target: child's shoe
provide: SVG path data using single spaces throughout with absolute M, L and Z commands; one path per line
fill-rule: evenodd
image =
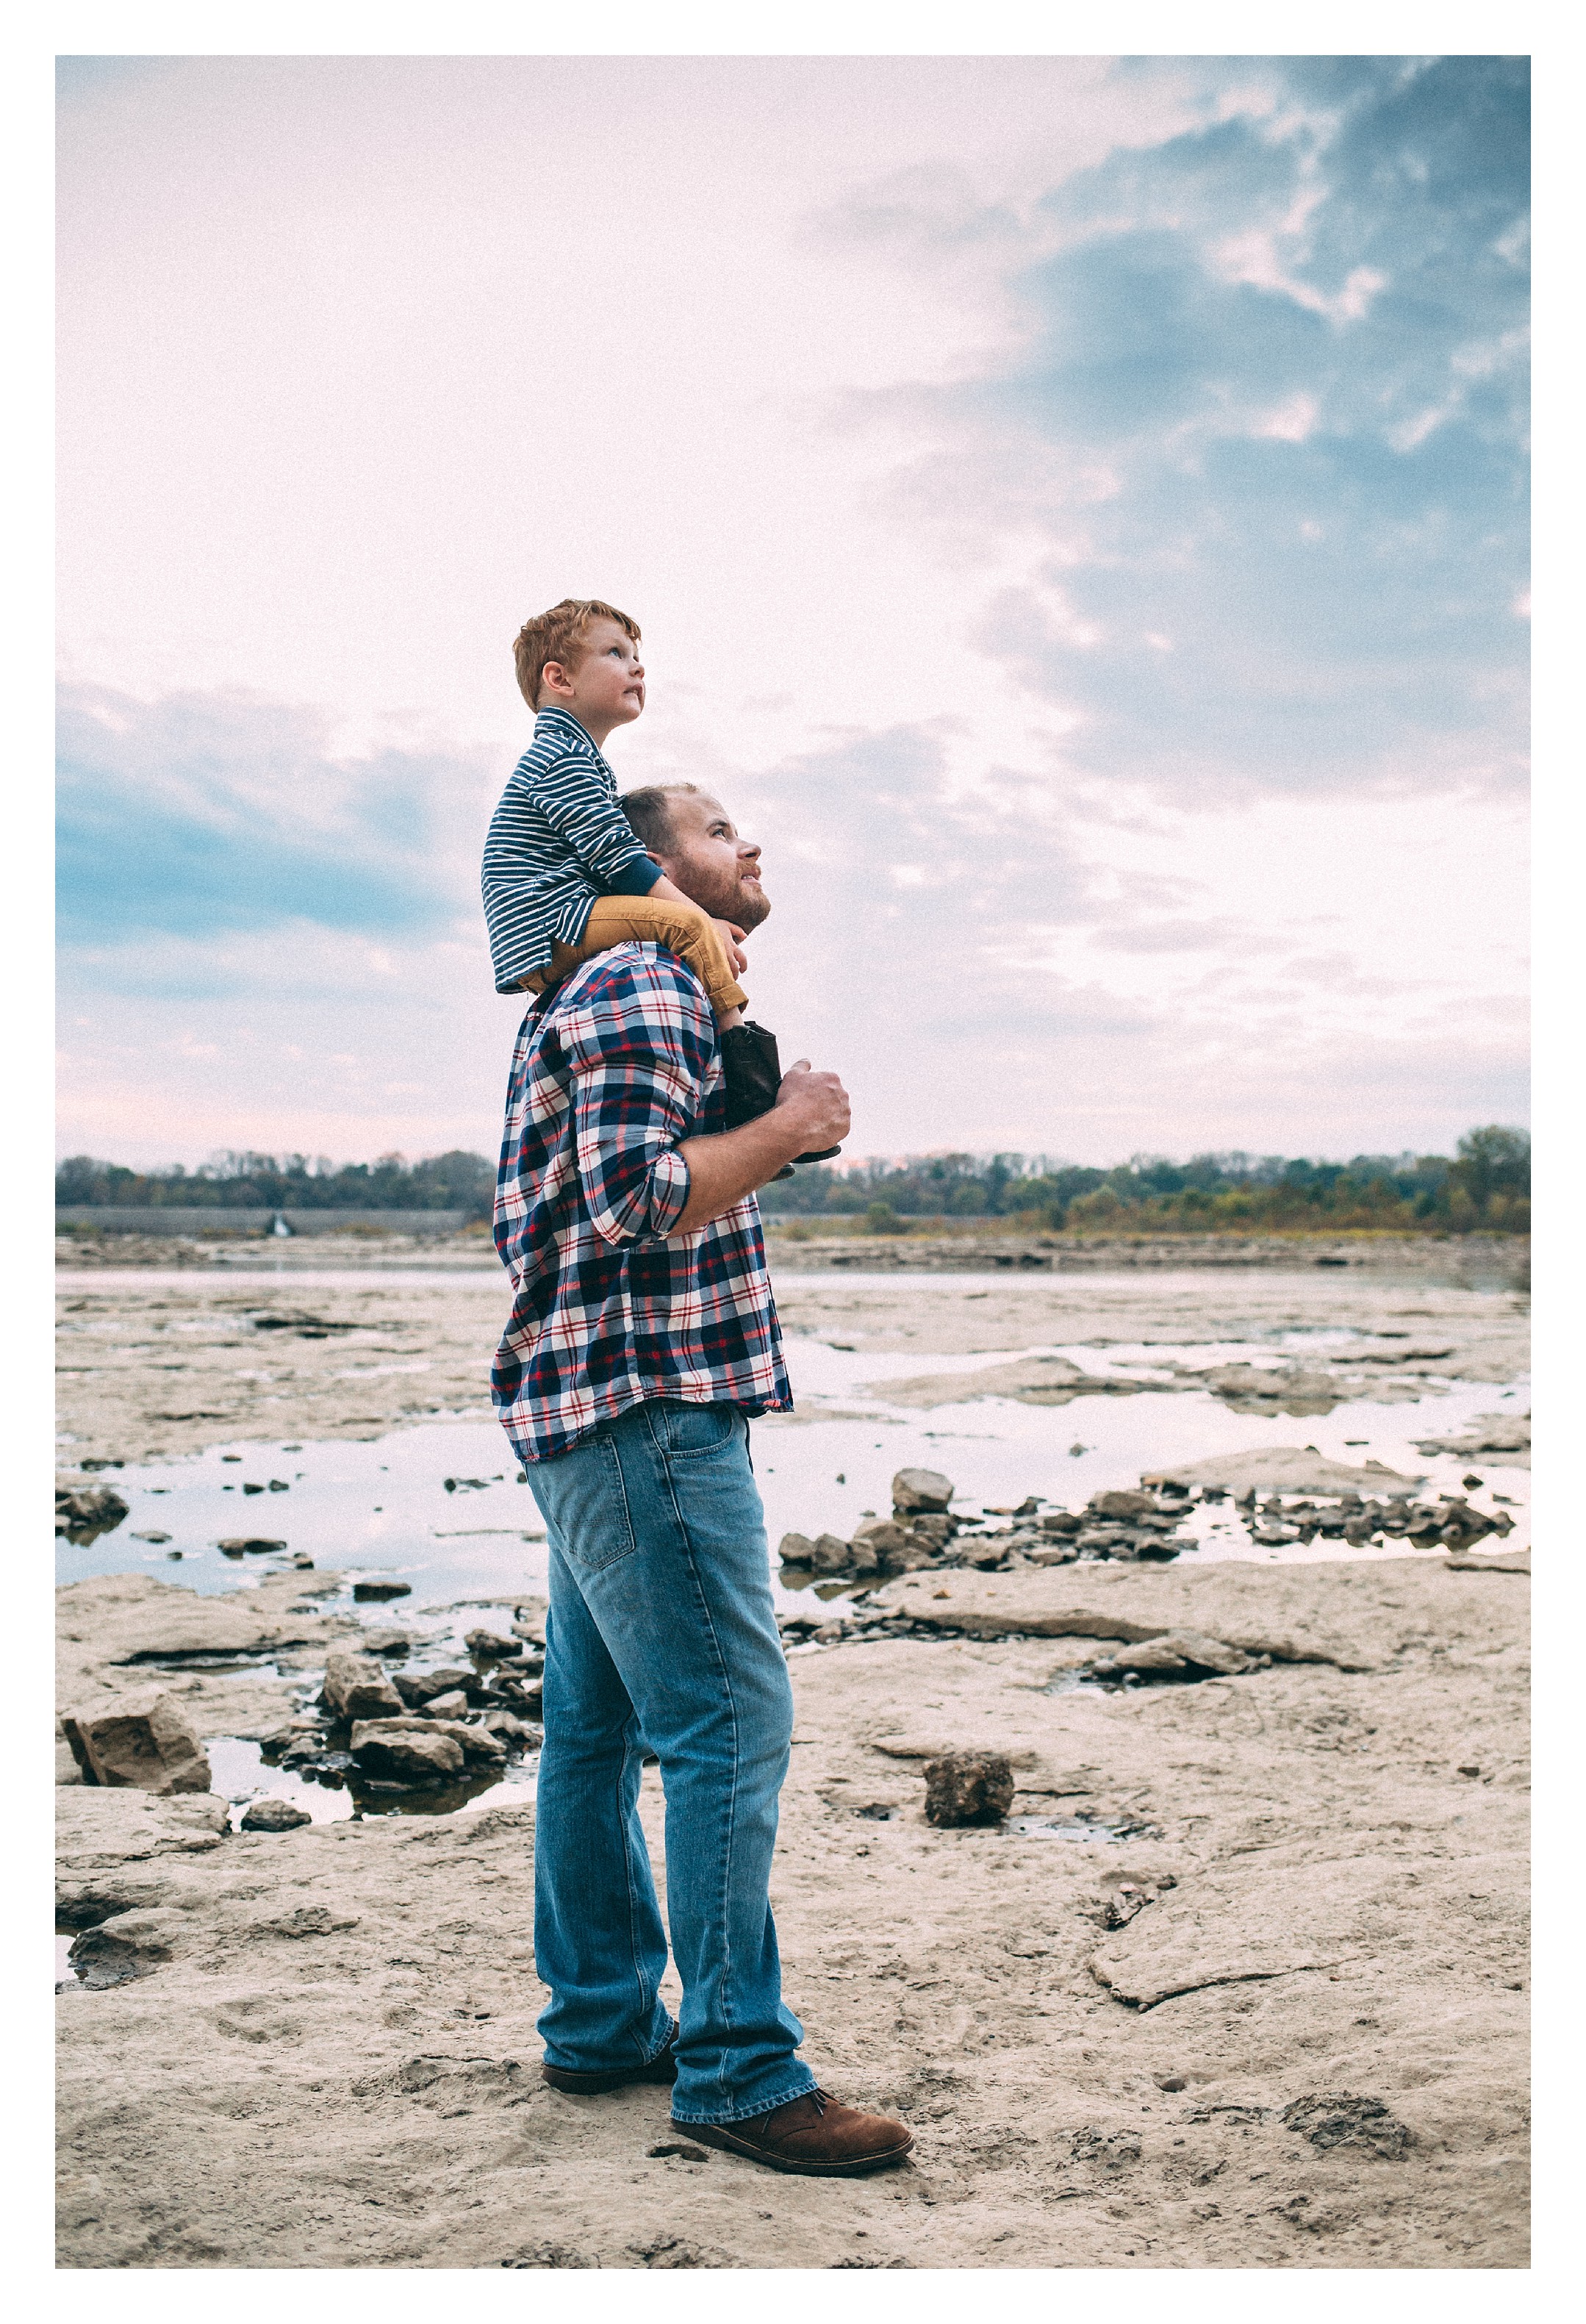
M 721 1033 L 727 1124 L 729 1130 L 764 1115 L 775 1103 L 782 1075 L 775 1035 L 748 1019 Z M 839 1146 L 794 1157 L 799 1165 L 831 1159 L 842 1151 Z M 788 1166 L 778 1176 L 788 1175 L 792 1166 Z

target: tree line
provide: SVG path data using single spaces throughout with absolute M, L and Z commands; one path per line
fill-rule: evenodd
M 1230 1152 L 1197 1156 L 1182 1164 L 1143 1154 L 1108 1171 L 1009 1153 L 982 1157 L 965 1153 L 807 1167 L 761 1190 L 761 1207 L 770 1219 L 859 1218 L 876 1231 L 903 1231 L 912 1221 L 1001 1217 L 1049 1230 L 1196 1231 L 1322 1228 L 1529 1231 L 1530 1139 L 1522 1130 L 1489 1124 L 1461 1137 L 1455 1156 L 1362 1156 L 1340 1164 Z M 482 1155 L 455 1150 L 417 1162 L 392 1154 L 371 1163 L 335 1166 L 323 1157 L 229 1152 L 191 1170 L 180 1164 L 145 1172 L 79 1156 L 60 1164 L 55 1195 L 60 1206 L 458 1210 L 477 1220 L 491 1216 L 496 1166 Z
M 327 1158 L 292 1155 L 275 1157 L 252 1152 L 228 1152 L 190 1170 L 180 1164 L 143 1172 L 80 1156 L 65 1160 L 56 1168 L 57 1205 L 206 1208 L 461 1210 L 471 1218 L 489 1218 L 493 1206 L 496 1165 L 483 1156 L 455 1150 L 414 1163 L 394 1153 L 370 1163 L 334 1166 Z
M 1202 1154 L 1183 1164 L 1143 1153 L 1107 1171 L 1007 1153 L 986 1157 L 960 1153 L 858 1165 L 807 1167 L 761 1191 L 761 1204 L 767 1216 L 782 1218 L 859 1217 L 876 1231 L 902 1231 L 915 1219 L 1005 1217 L 1051 1230 L 1197 1231 L 1316 1228 L 1529 1231 L 1530 1139 L 1523 1130 L 1489 1124 L 1460 1138 L 1456 1157 L 1361 1155 L 1341 1164 L 1234 1152 Z

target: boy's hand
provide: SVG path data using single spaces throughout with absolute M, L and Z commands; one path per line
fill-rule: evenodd
M 799 1131 L 801 1151 L 818 1151 L 844 1142 L 851 1128 L 851 1103 L 838 1076 L 830 1073 L 811 1071 L 809 1060 L 801 1058 L 783 1076 L 772 1111 L 791 1111 Z
M 746 973 L 747 962 L 742 947 L 746 938 L 746 932 L 737 925 L 718 918 L 712 922 L 722 940 L 735 976 Z

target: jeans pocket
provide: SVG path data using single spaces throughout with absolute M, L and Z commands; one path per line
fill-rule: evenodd
M 586 1572 L 597 1572 L 633 1552 L 637 1542 L 618 1450 L 609 1435 L 600 1434 L 550 1462 L 540 1464 L 540 1479 L 553 1508 L 547 1511 L 562 1553 L 575 1569 Z
M 668 1399 L 658 1406 L 662 1440 L 668 1459 L 687 1460 L 705 1459 L 724 1452 L 735 1445 L 745 1430 L 738 1406 L 723 1403 L 698 1404 Z

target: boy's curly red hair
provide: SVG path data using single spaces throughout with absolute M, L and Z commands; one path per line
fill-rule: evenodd
M 538 710 L 539 685 L 545 664 L 555 661 L 576 670 L 581 644 L 591 621 L 604 619 L 613 622 L 635 642 L 641 637 L 639 626 L 631 617 L 605 601 L 566 599 L 524 623 L 514 641 L 514 657 L 519 687 L 531 710 Z

